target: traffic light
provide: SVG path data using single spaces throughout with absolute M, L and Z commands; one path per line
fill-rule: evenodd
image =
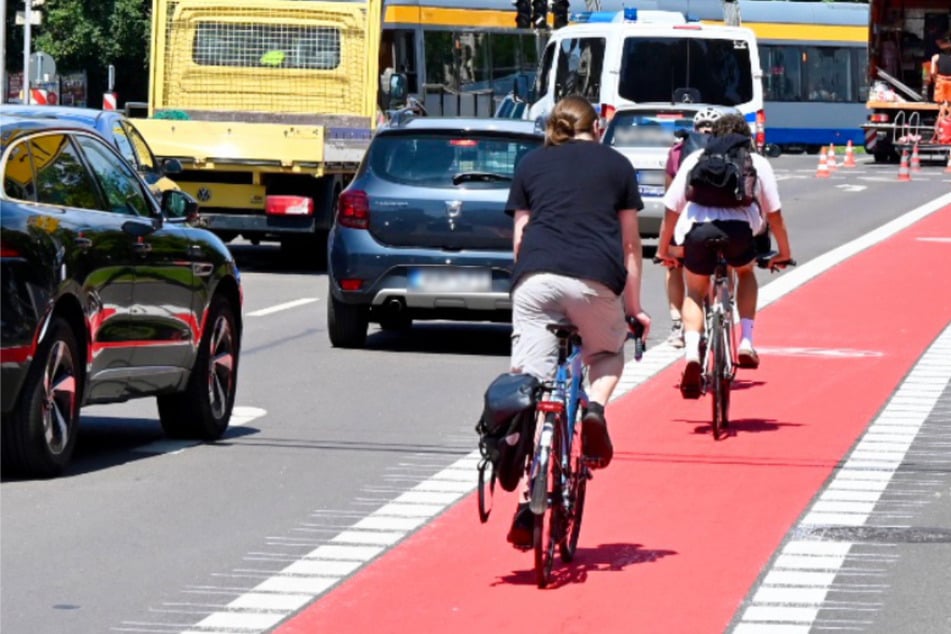
M 531 4 L 531 0 L 512 0 L 516 8 L 516 28 L 525 29 L 531 28 L 531 12 L 532 8 Z
M 568 18 L 569 0 L 552 0 L 551 8 L 553 16 L 553 27 L 557 29 L 567 25 L 568 23 Z
M 536 29 L 542 29 L 547 28 L 547 22 L 548 0 L 532 0 L 532 26 Z

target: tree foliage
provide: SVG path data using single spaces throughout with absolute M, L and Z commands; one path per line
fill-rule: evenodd
M 38 10 L 44 14 L 42 24 L 31 29 L 32 50 L 48 53 L 55 61 L 60 75 L 86 70 L 89 82 L 89 106 L 99 106 L 101 93 L 107 89 L 108 64 L 114 65 L 116 70 L 116 91 L 120 93 L 122 101 L 147 99 L 148 83 L 147 75 L 151 0 L 47 0 Z M 8 71 L 22 71 L 22 56 L 14 53 L 23 50 L 23 27 L 14 26 L 14 11 L 8 11 L 7 22 L 8 33 L 6 62 Z

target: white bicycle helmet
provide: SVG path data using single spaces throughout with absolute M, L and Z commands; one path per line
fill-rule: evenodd
M 699 127 L 704 124 L 711 125 L 722 116 L 722 112 L 719 110 L 711 106 L 707 106 L 697 112 L 692 120 L 695 128 Z

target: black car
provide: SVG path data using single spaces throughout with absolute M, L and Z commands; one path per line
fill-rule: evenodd
M 31 105 L 7 105 L 0 105 L 0 118 L 13 115 L 37 118 L 52 118 L 85 125 L 93 128 L 115 147 L 120 154 L 136 169 L 157 197 L 161 197 L 161 191 L 179 188 L 169 177 L 182 172 L 181 163 L 176 159 L 167 159 L 159 163 L 144 138 L 129 118 L 121 111 L 63 106 Z
M 4 116 L 0 125 L 0 274 L 0 367 L 2 374 L 2 457 L 4 471 L 36 476 L 57 476 L 67 465 L 75 446 L 81 406 L 156 395 L 162 427 L 169 436 L 208 439 L 219 438 L 227 428 L 234 402 L 242 327 L 240 274 L 226 246 L 213 234 L 196 226 L 197 203 L 184 192 L 170 189 L 155 199 L 142 179 L 102 136 L 85 126 L 57 120 Z

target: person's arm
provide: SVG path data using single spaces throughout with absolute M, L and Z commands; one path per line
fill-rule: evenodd
M 791 259 L 791 251 L 787 231 L 781 210 L 778 209 L 766 215 L 770 230 L 775 237 L 778 250 L 778 254 L 769 260 L 770 267 L 777 261 L 783 261 Z
M 625 209 L 617 212 L 621 227 L 623 253 L 627 276 L 625 287 L 623 293 L 623 302 L 626 315 L 636 317 L 644 327 L 643 339 L 646 339 L 650 329 L 650 317 L 643 309 L 641 303 L 642 249 L 636 209 Z
M 938 65 L 939 55 L 937 53 L 932 56 L 930 66 L 930 70 L 931 80 L 933 84 L 936 78 Z
M 665 214 L 661 224 L 661 234 L 658 240 L 658 246 L 656 254 L 657 258 L 664 260 L 667 266 L 676 266 L 677 262 L 670 255 L 670 245 L 679 216 L 685 207 L 687 202 L 685 193 L 687 173 L 695 161 L 682 158 L 675 176 L 667 189 L 663 198 L 663 203 L 665 207 Z
M 530 210 L 519 209 L 514 211 L 513 245 L 513 250 L 514 260 L 517 261 L 519 254 L 525 226 L 527 225 L 530 217 Z

